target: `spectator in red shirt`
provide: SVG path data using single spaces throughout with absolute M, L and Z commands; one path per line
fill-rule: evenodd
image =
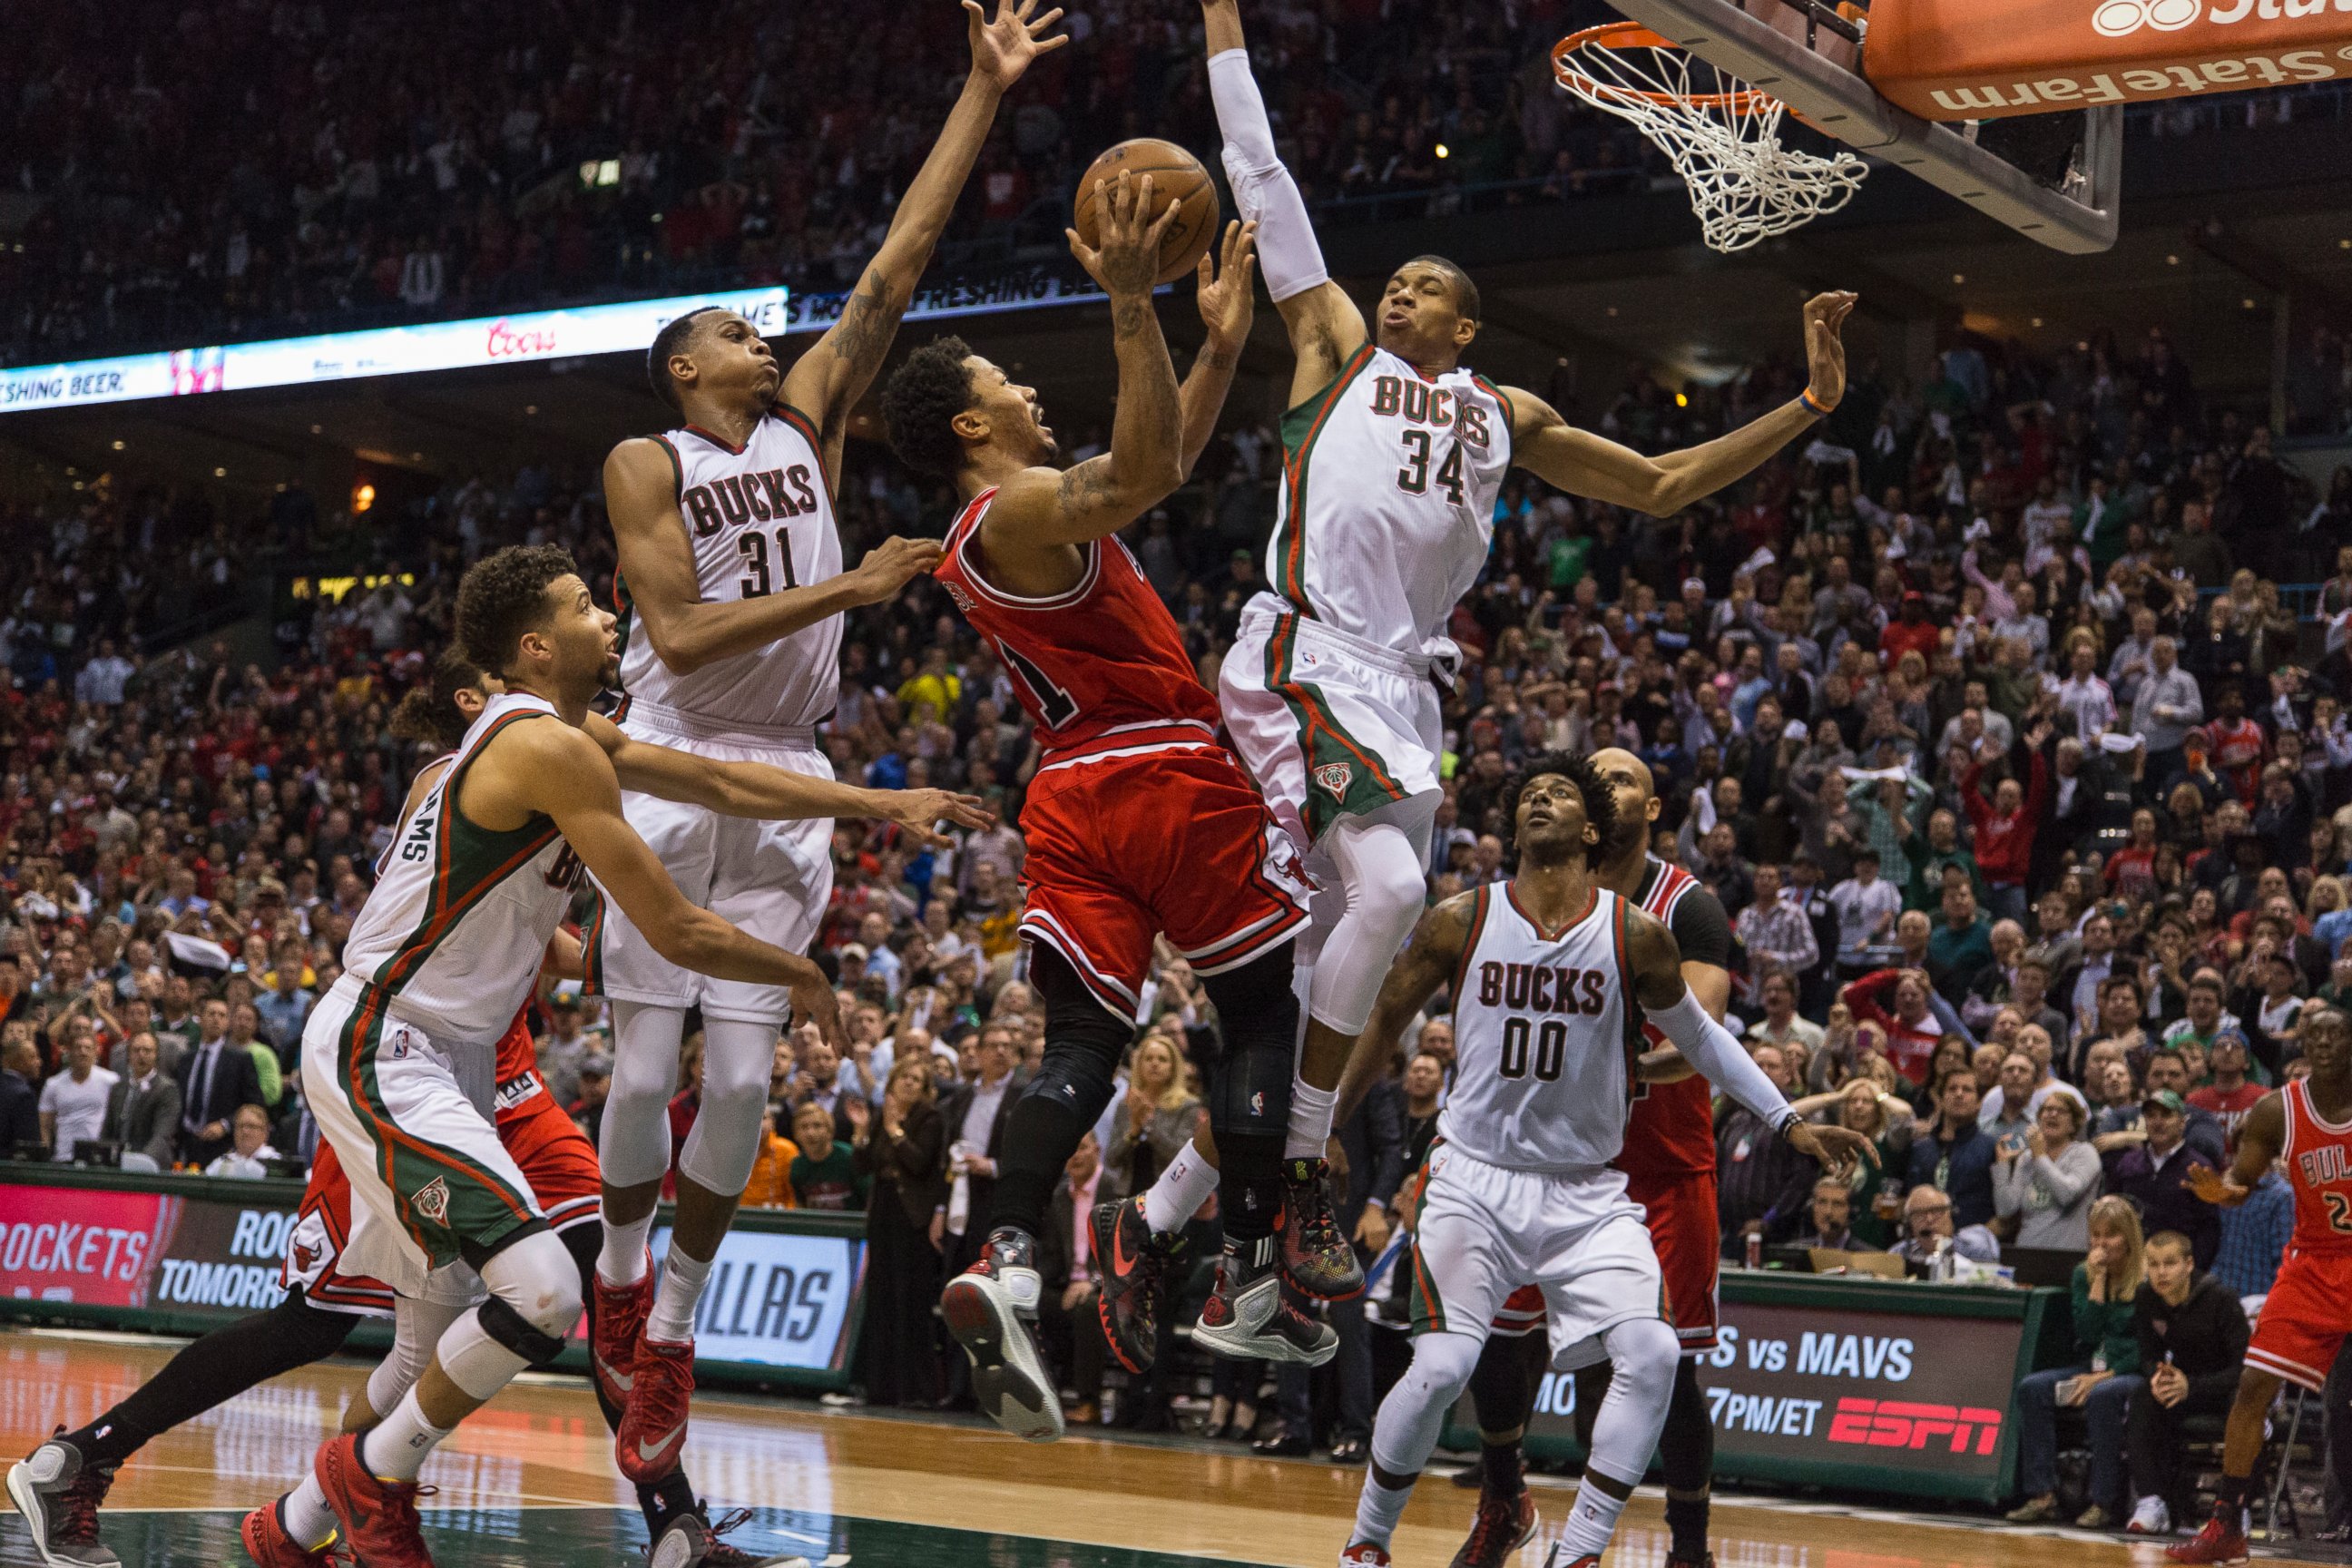
M 1923 1085 L 1936 1047 L 1947 1030 L 1930 1005 L 1931 985 L 1924 971 L 1887 968 L 1863 976 L 1847 985 L 1840 995 L 1857 1021 L 1874 1023 L 1885 1032 L 1887 1059 L 1913 1085 Z
M 1891 670 L 1899 664 L 1904 654 L 1915 650 L 1932 664 L 1940 644 L 1940 630 L 1929 620 L 1925 595 L 1916 589 L 1904 592 L 1897 618 L 1880 633 L 1879 650 L 1883 667 Z
M 2213 768 L 2249 811 L 2257 807 L 2267 742 L 2261 725 L 2245 714 L 2243 690 L 2235 681 L 2221 683 L 2215 694 L 2218 713 L 2204 728 L 2210 745 Z
M 1974 826 L 1977 868 L 1988 889 L 1990 905 L 1995 917 L 2024 921 L 2028 906 L 2026 886 L 2037 830 L 2049 799 L 2048 768 L 2042 751 L 2053 730 L 2045 718 L 2022 738 L 2030 765 L 2030 783 L 2021 787 L 2015 776 L 2001 778 L 1989 802 L 1979 787 L 1990 742 L 1985 742 L 1962 777 L 1961 799 Z
M 2187 1096 L 2190 1106 L 2209 1111 L 2222 1120 L 2227 1148 L 2233 1157 L 2239 1131 L 2250 1110 L 2268 1092 L 2248 1078 L 2249 1056 L 2247 1043 L 2236 1031 L 2224 1030 L 2214 1041 L 2208 1056 L 2209 1081 Z

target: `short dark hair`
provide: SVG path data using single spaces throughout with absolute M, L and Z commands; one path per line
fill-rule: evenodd
M 1588 756 L 1553 751 L 1529 757 L 1507 781 L 1504 798 L 1507 847 L 1516 855 L 1516 826 L 1517 806 L 1531 781 L 1547 773 L 1567 778 L 1581 796 L 1587 820 L 1598 835 L 1594 842 L 1585 847 L 1585 862 L 1589 867 L 1612 840 L 1616 827 L 1616 810 L 1613 791 Z
M 396 738 L 453 749 L 461 742 L 469 725 L 454 700 L 459 689 L 481 688 L 482 669 L 454 646 L 442 652 L 428 679 L 410 688 L 392 714 L 388 730 Z
M 1457 313 L 1466 320 L 1476 321 L 1482 321 L 1480 295 L 1476 287 L 1465 269 L 1449 259 L 1433 254 L 1423 254 L 1409 259 L 1401 266 L 1426 266 L 1445 273 L 1452 284 Z
M 579 570 L 569 552 L 557 546 L 509 546 L 480 560 L 464 574 L 458 591 L 455 623 L 463 656 L 486 671 L 502 672 L 513 663 L 521 636 L 542 623 L 546 612 L 545 593 L 551 584 Z
M 962 338 L 949 334 L 917 348 L 889 377 L 882 393 L 881 406 L 891 447 L 901 460 L 919 473 L 951 479 L 963 466 L 962 442 L 951 426 L 952 418 L 972 407 L 975 398 L 972 374 L 966 362 L 973 352 Z
M 647 370 L 649 385 L 656 396 L 675 412 L 684 413 L 677 383 L 667 368 L 668 360 L 682 350 L 692 338 L 699 317 L 727 308 L 713 304 L 693 309 L 666 323 L 657 332 L 648 351 Z

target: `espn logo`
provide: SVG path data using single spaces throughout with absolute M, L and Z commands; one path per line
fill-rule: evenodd
M 1828 1442 L 1915 1450 L 1926 1450 L 1933 1439 L 1945 1439 L 1937 1446 L 1953 1454 L 1991 1455 L 1997 1445 L 2002 1413 L 1996 1409 L 1842 1396 L 1829 1426 Z

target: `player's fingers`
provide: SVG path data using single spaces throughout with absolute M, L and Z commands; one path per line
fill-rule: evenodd
M 1036 40 L 1036 53 L 1040 55 L 1054 51 L 1070 43 L 1073 39 L 1066 33 Z
M 1028 28 L 1033 37 L 1052 26 L 1065 15 L 1063 8 L 1057 6 L 1050 11 L 1028 23 Z
M 1090 275 L 1095 269 L 1095 252 L 1087 247 L 1075 228 L 1066 228 L 1066 237 L 1074 257 Z
M 1213 287 L 1214 276 L 1211 253 L 1204 252 L 1194 268 L 1198 289 L 1204 291 Z
M 1146 231 L 1144 238 L 1155 247 L 1162 243 L 1181 214 L 1181 204 L 1171 200 Z
M 1021 0 L 1018 8 L 1013 13 L 1016 19 L 1026 21 L 1037 4 L 1037 0 Z M 1005 0 L 1006 5 L 1010 5 L 1011 0 Z
M 988 24 L 988 16 L 983 6 L 976 0 L 961 0 L 962 6 L 971 16 L 972 24 L 975 27 L 985 27 Z

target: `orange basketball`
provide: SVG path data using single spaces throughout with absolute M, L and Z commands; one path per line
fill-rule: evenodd
M 1115 182 L 1122 171 L 1138 179 L 1148 174 L 1154 179 L 1149 218 L 1155 220 L 1172 202 L 1181 208 L 1162 239 L 1159 284 L 1171 283 L 1192 272 L 1213 241 L 1219 227 L 1220 206 L 1213 181 L 1200 161 L 1177 144 L 1155 138 L 1139 138 L 1117 144 L 1101 154 L 1081 177 L 1074 216 L 1074 227 L 1089 247 L 1098 245 L 1097 181 Z

